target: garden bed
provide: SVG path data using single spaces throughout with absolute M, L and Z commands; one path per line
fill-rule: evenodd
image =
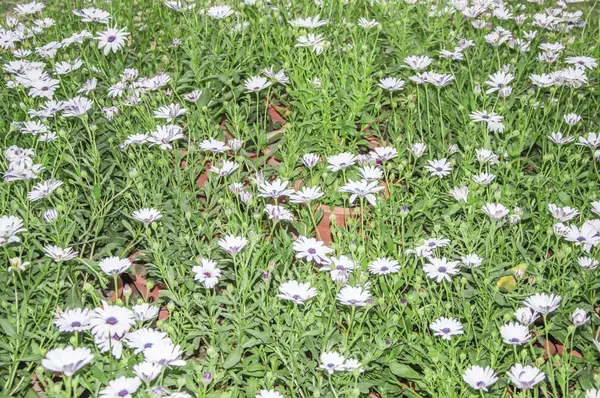
M 0 186 L 0 244 L 6 266 L 0 273 L 0 391 L 7 396 L 129 397 L 133 396 L 282 398 L 287 397 L 600 397 L 600 279 L 598 275 L 600 232 L 597 11 L 586 3 L 550 2 L 293 1 L 286 3 L 249 0 L 205 6 L 187 1 L 133 1 L 91 2 L 81 9 L 72 2 L 51 1 L 22 4 L 2 3 L 0 12 L 11 11 L 0 23 L 0 121 L 3 182 Z

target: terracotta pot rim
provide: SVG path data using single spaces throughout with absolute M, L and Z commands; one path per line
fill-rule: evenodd
M 324 204 L 319 204 L 316 209 L 321 209 L 326 213 L 327 213 L 344 216 L 345 215 L 349 215 L 360 214 L 363 210 L 359 207 L 345 207 L 333 206 L 333 211 L 331 206 L 329 206 Z

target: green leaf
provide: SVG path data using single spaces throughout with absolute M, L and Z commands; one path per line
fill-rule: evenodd
M 95 379 L 99 380 L 102 383 L 107 385 L 108 381 L 106 373 L 101 364 L 98 364 L 92 368 L 92 375 L 93 375 Z
M 7 319 L 3 318 L 1 319 L 0 320 L 0 326 L 3 330 L 5 334 L 9 337 L 15 338 L 16 336 L 16 331 L 14 327 Z
M 246 332 L 262 342 L 266 344 L 270 342 L 270 340 L 269 332 L 267 331 L 256 330 L 250 329 L 246 331 Z
M 391 372 L 395 375 L 404 379 L 411 380 L 419 380 L 422 376 L 409 366 L 405 364 L 403 364 L 396 362 L 392 362 L 388 365 Z
M 73 309 L 76 308 L 80 308 L 83 306 L 82 305 L 78 296 L 78 286 L 74 285 L 73 285 L 66 298 L 66 302 L 67 308 Z
M 262 344 L 262 342 L 260 339 L 252 338 L 247 341 L 247 342 L 243 344 L 243 348 L 249 348 L 258 345 Z
M 40 361 L 43 357 L 42 355 L 38 354 L 30 354 L 28 355 L 23 356 L 18 360 L 21 362 L 36 362 Z
M 160 298 L 166 297 L 167 298 L 174 302 L 175 304 L 179 305 L 183 305 L 183 303 L 178 300 L 177 299 L 173 293 L 168 290 L 165 289 L 160 291 Z
M 249 364 L 251 365 L 244 366 L 242 371 L 244 375 L 256 377 L 261 377 L 265 374 L 265 370 L 264 366 L 256 364 Z
M 238 346 L 231 352 L 225 361 L 223 365 L 224 369 L 229 369 L 238 364 L 240 361 L 242 354 L 243 350 L 242 347 Z
M 101 185 L 97 184 L 95 184 L 93 190 L 93 195 L 96 201 L 100 201 L 101 199 Z
M 35 393 L 33 389 L 29 389 L 26 394 L 25 397 L 26 398 L 38 398 L 39 396 Z
M 312 329 L 314 330 L 309 330 L 302 334 L 302 337 L 309 337 L 321 335 L 324 332 L 320 329 Z

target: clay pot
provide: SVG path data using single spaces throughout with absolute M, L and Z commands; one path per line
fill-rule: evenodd
M 279 135 L 283 135 L 285 132 L 285 126 L 266 134 L 266 137 L 268 141 L 274 141 L 277 136 Z
M 565 348 L 563 344 L 559 343 L 554 343 L 550 341 L 545 341 L 543 346 L 545 357 L 547 356 L 548 348 L 551 356 L 557 355 L 561 357 L 565 355 L 565 354 L 573 356 L 578 358 L 582 358 L 582 354 L 575 350 L 567 350 L 565 353 Z
M 209 176 L 209 171 L 212 166 L 212 162 L 207 162 L 205 165 L 205 169 L 200 174 L 196 180 L 196 184 L 199 189 L 202 189 L 208 180 Z
M 565 351 L 565 346 L 559 343 L 556 343 L 555 345 L 558 355 L 562 357 L 564 355 Z M 571 351 L 566 351 L 566 354 L 571 355 L 578 358 L 582 358 L 582 354 L 575 350 L 569 350 Z
M 271 149 L 267 147 L 265 150 L 263 155 L 266 161 L 261 162 L 256 166 L 261 167 L 265 165 L 265 164 L 269 164 L 274 166 L 278 166 L 281 162 L 276 158 Z M 247 152 L 248 157 L 256 163 L 260 156 L 261 155 L 254 152 Z
M 33 383 L 32 382 L 32 387 L 33 391 L 34 391 L 40 395 L 44 393 L 44 389 L 42 385 L 39 380 L 38 376 L 34 373 L 31 374 L 31 375 Z
M 147 285 L 147 281 L 142 276 L 135 274 L 137 275 L 132 275 L 134 287 L 138 291 L 139 295 L 143 297 L 146 302 L 156 302 L 158 299 L 163 285 L 157 285 L 150 291 L 148 290 Z M 168 318 L 169 314 L 167 308 L 163 306 L 159 311 L 158 320 L 163 320 Z
M 269 117 L 270 117 L 273 124 L 278 123 L 282 124 L 282 125 L 286 123 L 287 121 L 283 118 L 281 113 L 285 113 L 286 109 L 273 104 L 269 104 L 267 110 Z
M 224 137 L 226 141 L 231 139 L 234 138 L 232 134 L 229 131 L 226 124 L 227 123 L 227 119 L 225 118 L 224 117 L 220 123 L 219 122 L 219 127 L 222 131 L 223 129 Z
M 338 227 L 342 227 L 346 225 L 346 221 L 351 217 L 359 217 L 361 214 L 361 208 L 354 208 L 334 207 L 333 209 L 326 205 L 321 205 L 317 206 L 317 210 L 322 210 L 324 213 L 317 226 L 317 239 L 323 241 L 327 246 L 331 246 L 332 242 L 331 222 L 330 219 L 332 215 L 335 216 L 335 222 Z
M 342 227 L 346 225 L 346 221 L 351 217 L 356 218 L 360 217 L 361 213 L 361 208 L 359 207 L 348 208 L 342 207 L 333 207 L 333 209 L 327 205 L 319 204 L 316 209 L 316 212 L 323 209 L 323 216 L 317 225 L 316 235 L 317 239 L 323 241 L 327 246 L 331 246 L 332 242 L 331 221 L 330 222 L 331 215 L 335 215 L 335 222 L 338 227 Z M 297 179 L 294 183 L 294 188 L 296 191 L 300 189 L 304 183 L 302 179 Z M 386 188 L 382 193 L 385 198 L 389 197 L 389 192 Z M 385 187 L 385 184 L 382 180 L 381 185 Z
M 117 291 L 113 293 L 115 294 L 109 299 L 109 301 L 114 302 L 119 298 L 123 298 L 123 287 L 124 287 L 122 278 L 119 276 L 117 279 Z M 112 278 L 109 282 L 109 288 L 114 288 L 114 284 L 112 280 Z
M 181 160 L 180 162 L 180 166 L 181 168 L 185 168 L 187 165 L 187 164 L 186 160 Z M 183 150 L 180 150 L 181 154 L 181 157 L 184 158 L 186 154 L 187 155 L 188 152 L 189 151 L 181 149 Z M 175 151 L 173 150 L 171 150 L 171 154 L 174 156 L 175 155 Z M 174 160 L 173 158 L 172 163 L 173 161 L 173 167 L 175 167 Z
M 544 341 L 544 342 L 542 345 L 542 346 L 544 350 L 544 356 L 547 360 L 547 354 L 549 351 L 550 356 L 554 356 L 557 352 L 556 345 L 550 341 Z
M 381 138 L 371 135 L 369 136 L 362 137 L 369 143 L 369 147 L 372 148 L 377 148 L 381 146 L 380 139 Z M 384 144 L 386 143 L 384 142 L 382 143 Z
M 292 112 L 287 108 L 281 107 L 277 105 L 273 104 L 268 104 L 267 111 L 273 125 L 280 123 L 281 127 L 266 134 L 267 141 L 272 141 L 280 138 L 279 135 L 283 135 L 285 132 L 285 125 L 287 122 L 283 115 Z M 265 99 L 265 106 L 267 103 L 267 99 Z
M 135 289 L 142 298 L 147 302 L 157 302 L 163 286 L 159 284 L 155 285 L 151 291 L 148 290 L 146 279 L 136 272 L 135 274 L 126 274 L 133 280 L 129 288 Z M 118 289 L 115 295 L 114 295 L 108 300 L 114 302 L 119 298 L 124 300 L 123 291 L 123 280 L 120 276 L 117 281 L 117 285 Z M 158 316 L 158 320 L 168 319 L 169 313 L 166 307 L 161 307 Z M 129 256 L 130 261 L 134 263 L 136 257 L 141 253 L 138 251 Z
M 208 161 L 205 165 L 205 170 L 200 174 L 196 180 L 196 184 L 200 189 L 205 185 L 208 180 L 208 170 L 212 167 L 212 163 Z M 187 166 L 187 161 L 185 160 L 181 160 L 180 165 L 181 168 L 186 168 Z M 182 159 L 186 154 L 187 156 L 188 151 L 186 150 L 181 150 Z M 173 155 L 173 153 L 175 152 L 171 151 Z

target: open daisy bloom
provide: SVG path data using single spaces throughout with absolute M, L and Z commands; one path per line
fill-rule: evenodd
M 41 362 L 42 366 L 47 369 L 54 372 L 61 373 L 68 377 L 72 376 L 80 369 L 89 363 L 93 361 L 94 357 L 89 348 L 74 348 L 70 346 L 66 346 L 68 347 L 51 350 L 47 353 L 45 358 Z
M 294 280 L 289 281 L 284 283 L 279 287 L 280 294 L 276 296 L 283 300 L 289 300 L 299 305 L 304 304 L 308 300 L 316 296 L 317 294 L 317 289 L 311 288 L 309 283 L 300 283 Z
M 192 271 L 195 275 L 194 279 L 199 282 L 203 284 L 207 288 L 211 288 L 215 287 L 218 282 L 221 275 L 221 270 L 217 268 L 217 264 L 215 261 L 207 259 L 201 259 L 201 265 L 196 266 L 192 268 Z
M 126 39 L 129 35 L 125 28 L 121 29 L 114 27 L 107 27 L 105 31 L 99 32 L 96 38 L 98 41 L 98 48 L 103 50 L 105 56 L 112 52 L 116 52 L 120 50 L 125 44 Z
M 451 318 L 441 317 L 436 320 L 430 325 L 430 329 L 434 331 L 436 336 L 440 336 L 443 340 L 451 340 L 452 336 L 456 335 L 460 335 L 464 333 L 462 329 L 463 328 L 462 324 L 455 319 Z
M 498 378 L 495 374 L 494 370 L 489 367 L 471 366 L 470 368 L 466 369 L 463 375 L 463 380 L 468 384 L 475 390 L 482 390 L 487 392 L 489 387 L 498 381 Z

